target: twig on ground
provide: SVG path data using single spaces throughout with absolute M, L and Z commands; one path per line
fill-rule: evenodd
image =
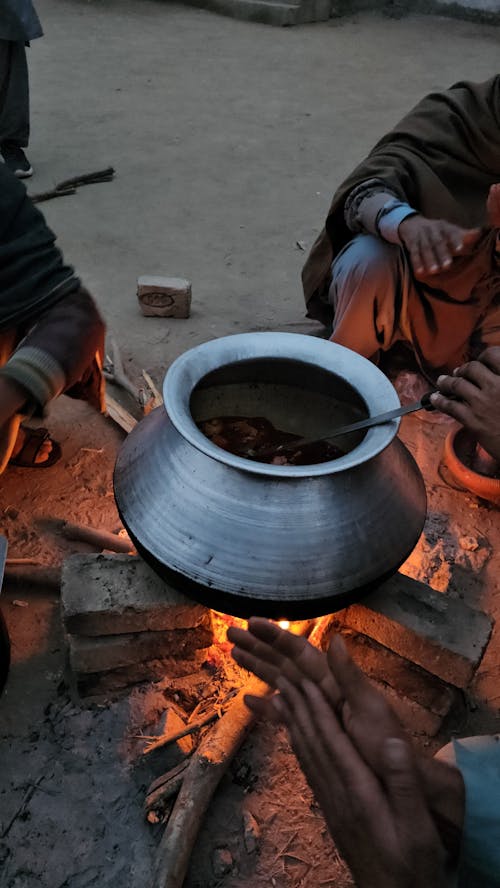
M 76 188 L 59 189 L 56 185 L 56 188 L 43 192 L 39 193 L 35 195 L 31 198 L 34 203 L 39 203 L 43 202 L 59 197 L 70 196 L 76 193 Z
M 160 406 L 164 403 L 162 395 L 156 386 L 152 378 L 148 372 L 143 369 L 142 372 L 143 377 L 153 396 L 153 400 L 152 407 Z
M 134 429 L 138 422 L 122 405 L 106 392 L 105 400 L 106 404 L 106 414 L 128 434 Z
M 26 808 L 39 785 L 44 779 L 46 775 L 42 774 L 35 782 L 34 784 L 30 784 L 21 804 L 5 828 L 1 835 L 1 839 L 5 839 L 10 831 L 13 825 L 18 818 L 22 816 Z
M 66 539 L 74 541 L 83 542 L 101 549 L 105 549 L 119 553 L 126 554 L 134 550 L 134 545 L 128 536 L 115 534 L 109 531 L 91 527 L 64 522 L 60 528 L 60 532 Z
M 111 355 L 106 357 L 106 361 L 103 373 L 105 378 L 109 381 L 127 391 L 133 398 L 137 402 L 143 407 L 145 400 L 143 390 L 139 389 L 128 377 L 125 372 L 121 353 L 117 342 L 113 335 L 109 335 L 109 342 Z
M 83 174 L 63 181 L 56 184 L 54 188 L 47 191 L 36 194 L 30 196 L 33 203 L 40 203 L 58 197 L 72 195 L 76 193 L 78 187 L 90 184 L 112 181 L 115 172 L 113 166 L 106 169 L 87 174 Z

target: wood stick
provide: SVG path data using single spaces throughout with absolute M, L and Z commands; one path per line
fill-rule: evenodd
M 30 558 L 7 558 L 5 562 L 5 566 L 26 565 L 33 565 L 42 566 L 40 562 L 36 559 Z
M 87 174 L 83 174 L 57 183 L 54 188 L 44 192 L 32 195 L 30 197 L 33 203 L 37 203 L 49 200 L 57 197 L 75 194 L 78 187 L 90 184 L 112 181 L 114 174 L 114 169 L 110 167 L 102 170 Z
M 234 692 L 225 697 L 219 704 L 203 717 L 195 721 L 188 722 L 185 728 L 173 734 L 158 737 L 151 740 L 141 753 L 144 757 L 157 749 L 176 742 L 184 737 L 196 732 L 220 718 L 227 709 L 231 701 L 234 697 Z
M 75 187 L 83 186 L 89 184 L 93 184 L 101 182 L 112 181 L 115 171 L 113 167 L 109 167 L 101 170 L 73 177 L 58 183 L 56 187 L 58 190 Z
M 145 381 L 152 393 L 155 407 L 160 406 L 164 403 L 162 395 L 156 386 L 152 378 L 148 372 L 143 369 L 142 374 Z
M 136 427 L 138 421 L 110 395 L 106 392 L 106 409 L 107 415 L 123 429 L 128 434 Z
M 134 385 L 125 372 L 122 356 L 117 342 L 114 336 L 110 334 L 109 339 L 111 354 L 111 369 L 105 371 L 104 375 L 107 379 L 125 390 L 142 406 L 144 400 L 143 395 L 137 386 Z
M 179 793 L 157 852 L 152 888 L 179 888 L 183 885 L 194 845 L 205 814 L 215 790 L 237 751 L 253 726 L 255 718 L 244 702 L 245 694 L 264 695 L 270 692 L 269 687 L 257 677 L 251 677 L 247 685 L 240 690 L 223 716 L 216 722 L 214 727 L 202 740 L 198 748 L 191 757 Z M 331 615 L 317 620 L 315 637 L 324 637 L 324 627 L 331 624 Z M 310 621 L 301 626 L 301 634 L 306 634 L 312 630 Z
M 142 752 L 142 755 L 145 756 L 160 748 L 176 742 L 180 739 L 198 731 L 215 721 L 219 716 L 217 712 L 212 712 L 201 720 L 188 725 L 184 729 L 173 734 L 158 738 L 149 742 Z
M 56 187 L 56 188 L 43 192 L 37 194 L 32 196 L 31 199 L 33 203 L 38 203 L 43 202 L 59 197 L 69 196 L 76 193 L 76 188 L 72 188 L 60 189 Z
M 144 809 L 146 816 L 152 812 L 157 812 L 161 814 L 166 808 L 168 803 L 179 791 L 187 769 L 190 763 L 189 759 L 186 759 L 156 780 L 150 786 L 144 802 Z
M 105 530 L 64 522 L 60 528 L 60 532 L 66 539 L 74 541 L 82 542 L 104 549 L 119 553 L 129 553 L 134 549 L 134 545 L 128 536 L 121 536 Z
M 268 686 L 257 678 L 251 678 L 247 685 L 236 696 L 227 712 L 215 725 L 212 731 L 205 736 L 191 758 L 171 815 L 158 849 L 153 880 L 153 888 L 182 888 L 193 848 L 205 813 L 221 779 L 238 749 L 250 730 L 255 716 L 244 704 L 244 696 L 248 693 L 262 695 L 269 691 Z

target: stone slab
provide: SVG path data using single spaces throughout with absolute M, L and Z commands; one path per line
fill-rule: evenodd
M 193 629 L 135 633 L 118 635 L 86 637 L 69 635 L 70 666 L 76 674 L 96 673 L 136 665 L 144 661 L 174 657 L 178 659 L 189 657 L 197 650 L 210 646 L 213 640 L 211 630 L 204 626 L 199 626 Z
M 339 614 L 339 622 L 369 637 L 456 687 L 467 688 L 481 660 L 492 630 L 492 621 L 487 615 L 470 607 L 464 602 L 433 590 L 429 586 L 398 573 L 357 604 L 351 606 Z
M 161 631 L 204 627 L 209 629 L 211 625 L 211 615 L 208 609 L 192 601 L 159 578 L 143 560 L 137 557 L 125 555 L 78 554 L 65 559 L 62 572 L 61 599 L 63 619 L 66 631 L 74 635 L 99 636 L 148 631 Z

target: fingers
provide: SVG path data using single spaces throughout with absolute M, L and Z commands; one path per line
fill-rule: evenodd
M 464 368 L 460 368 L 451 375 L 445 375 L 438 377 L 437 384 L 440 393 L 447 397 L 457 399 L 470 405 L 476 402 L 481 393 L 481 385 L 480 381 L 481 375 L 481 369 L 471 371 L 468 369 L 473 365 L 464 365 Z M 490 373 L 484 366 L 482 370 L 485 374 Z M 477 383 L 472 379 L 477 379 Z M 458 375 L 462 373 L 465 375 Z
M 340 693 L 334 677 L 328 668 L 325 655 L 311 644 L 302 636 L 296 636 L 264 618 L 251 618 L 247 630 L 232 628 L 228 631 L 228 639 L 235 643 L 236 647 L 233 651 L 233 656 L 237 663 L 252 672 L 275 688 L 278 675 L 284 675 L 298 685 L 304 676 L 319 684 L 327 697 L 336 706 L 340 701 Z
M 409 251 L 412 264 L 416 274 L 420 276 L 427 274 L 436 274 L 449 268 L 452 264 L 454 257 L 466 254 L 473 249 L 481 234 L 480 229 L 474 229 L 466 230 L 442 220 L 427 219 L 419 214 L 404 220 L 399 226 L 400 235 L 406 247 Z
M 313 791 L 323 808 L 326 804 L 332 787 L 336 787 L 340 791 L 336 774 L 330 763 L 323 743 L 314 725 L 310 703 L 301 690 L 285 678 L 281 678 L 279 682 L 280 693 L 274 702 L 287 728 L 293 749 Z M 332 728 L 335 730 L 335 720 Z M 329 788 L 327 792 L 326 783 Z
M 487 212 L 489 224 L 493 227 L 500 227 L 500 184 L 495 184 L 491 186 L 488 196 L 487 203 Z
M 276 688 L 276 681 L 280 674 L 280 669 L 267 661 L 266 655 L 267 651 L 261 652 L 252 652 L 241 647 L 236 638 L 234 632 L 228 633 L 228 637 L 231 642 L 236 643 L 236 646 L 232 649 L 231 654 L 233 658 L 241 667 L 254 674 L 272 688 Z
M 491 384 L 491 370 L 480 360 L 467 363 L 455 369 L 452 375 L 444 375 L 439 377 L 437 381 L 439 392 L 431 395 L 430 400 L 434 407 L 456 419 L 463 424 L 469 426 L 474 423 L 473 411 L 478 412 L 481 408 L 483 393 Z M 494 355 L 490 359 L 500 361 L 500 356 Z
M 410 250 L 412 262 L 418 274 L 430 273 L 431 274 L 436 273 L 441 270 L 441 259 L 434 248 L 434 239 L 428 231 L 424 229 Z M 443 251 L 443 260 L 447 265 L 451 264 L 451 258 Z
M 467 426 L 470 416 L 470 408 L 464 403 L 460 401 L 450 399 L 439 393 L 434 393 L 430 396 L 430 400 L 435 409 L 453 418 L 463 425 Z
M 487 367 L 495 373 L 500 375 L 500 347 L 491 347 L 484 350 L 479 356 L 477 360 Z
M 399 737 L 405 736 L 397 716 L 384 698 L 373 686 L 367 677 L 351 658 L 341 636 L 336 636 L 332 641 L 327 652 L 328 664 L 336 680 L 344 702 L 342 710 L 342 723 L 365 760 L 377 771 L 380 765 L 380 750 L 378 744 L 369 741 L 366 731 L 370 723 L 377 725 L 377 734 L 384 736 L 392 735 Z
M 334 772 L 344 785 L 361 793 L 365 791 L 371 773 L 343 728 L 334 710 L 317 685 L 304 678 L 300 690 L 280 685 L 280 690 L 288 699 L 289 706 L 292 699 L 295 707 L 299 707 L 303 715 L 302 722 L 294 728 L 304 733 L 308 743 L 314 746 L 319 757 L 327 763 L 329 770 Z M 296 741 L 299 745 L 302 741 L 298 736 Z
M 335 677 L 343 697 L 349 702 L 358 700 L 360 696 L 368 689 L 372 690 L 368 680 L 364 674 L 354 662 L 350 656 L 341 635 L 337 635 L 332 640 L 327 651 L 327 659 L 329 666 Z
M 460 247 L 455 251 L 458 253 L 466 252 L 475 246 L 481 235 L 481 229 L 470 229 L 463 231 L 462 237 L 462 242 Z
M 278 708 L 274 705 L 273 700 L 274 698 L 270 696 L 263 697 L 247 694 L 244 698 L 245 705 L 260 719 L 276 723 L 280 722 L 282 719 Z
M 475 361 L 454 370 L 454 375 L 440 376 L 437 381 L 438 392 L 431 395 L 430 400 L 435 408 L 455 419 L 462 424 L 469 426 L 473 420 L 470 407 L 477 402 L 480 391 L 479 385 L 484 383 L 484 374 L 489 372 Z

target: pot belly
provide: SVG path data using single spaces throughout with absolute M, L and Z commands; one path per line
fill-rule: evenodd
M 416 544 L 424 522 L 426 507 L 425 485 L 412 457 L 397 438 L 375 458 L 346 471 L 312 477 L 268 477 L 245 471 L 211 458 L 186 441 L 171 423 L 164 409 L 159 408 L 139 424 L 123 444 L 116 464 L 114 481 L 116 501 L 124 524 L 146 560 L 168 580 L 208 606 L 239 616 L 264 615 L 276 618 L 307 618 L 342 608 L 398 569 Z

